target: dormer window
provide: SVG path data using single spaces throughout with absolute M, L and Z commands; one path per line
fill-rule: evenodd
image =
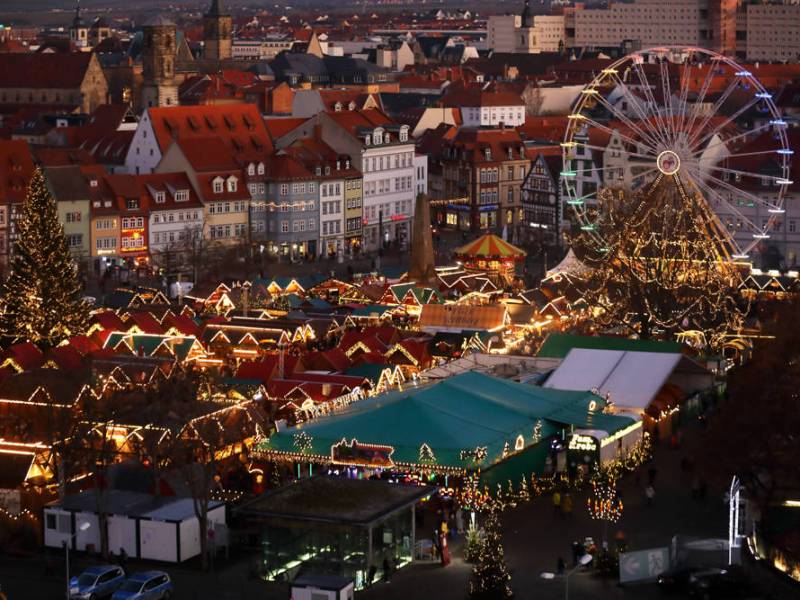
M 512 160 L 513 158 L 513 148 L 508 147 L 508 156 L 509 160 Z
M 371 143 L 371 135 L 367 134 L 365 137 L 365 145 L 369 146 Z
M 342 106 L 341 102 L 336 102 L 334 106 L 334 111 L 337 112 L 341 112 L 342 110 Z
M 178 202 L 188 201 L 189 197 L 189 191 L 184 189 L 182 190 L 176 190 L 174 197 L 175 197 L 175 201 Z
M 317 176 L 321 176 L 322 172 L 322 168 L 321 166 L 317 166 L 315 169 L 315 173 Z
M 373 134 L 373 138 L 375 145 L 378 145 L 383 143 L 383 132 L 380 130 L 376 130 Z
M 238 181 L 236 177 L 232 176 L 227 179 L 227 191 L 230 192 L 236 192 L 238 187 Z
M 165 192 L 161 191 L 157 191 L 155 194 L 155 202 L 159 204 L 161 204 L 165 202 Z
M 356 109 L 356 105 L 355 102 L 351 101 L 348 106 L 348 108 L 350 111 L 354 111 Z
M 98 180 L 93 178 L 89 182 L 90 187 L 96 188 L 97 186 L 98 188 Z
M 218 194 L 223 193 L 224 189 L 224 182 L 223 178 L 219 177 L 218 177 L 213 180 L 213 189 L 214 193 Z
M 329 175 L 330 173 L 330 166 L 326 165 L 325 168 L 325 175 Z
M 248 166 L 247 173 L 250 177 L 251 176 L 255 175 L 255 165 L 252 163 L 251 162 Z
M 407 142 L 408 140 L 408 130 L 406 127 L 402 127 L 400 131 L 399 136 L 399 141 L 402 142 Z
M 139 199 L 137 198 L 130 198 L 126 200 L 126 208 L 129 210 L 138 210 L 139 208 Z
M 261 162 L 260 164 L 259 162 L 257 169 L 258 175 L 264 175 L 265 173 L 265 166 L 263 162 Z
M 346 169 L 350 169 L 350 161 L 348 158 L 345 162 L 345 167 Z
M 485 156 L 485 160 L 490 161 L 492 160 L 491 148 L 486 148 L 484 151 Z
M 337 171 L 341 169 L 341 164 L 340 160 L 337 160 L 336 165 L 336 169 Z

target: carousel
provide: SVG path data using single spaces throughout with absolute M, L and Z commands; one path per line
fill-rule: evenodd
M 495 280 L 505 284 L 513 282 L 516 262 L 524 260 L 526 256 L 526 252 L 495 235 L 488 233 L 471 242 L 454 250 L 454 257 L 463 264 L 464 268 L 468 271 L 485 273 Z

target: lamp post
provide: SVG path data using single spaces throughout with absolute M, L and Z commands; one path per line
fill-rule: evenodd
M 78 533 L 88 530 L 92 525 L 88 521 L 84 521 L 79 523 L 76 532 L 70 535 L 68 539 L 64 541 L 66 566 L 66 600 L 70 600 L 71 594 L 70 568 L 69 551 L 72 540 L 76 537 Z
M 565 600 L 569 600 L 569 578 L 580 568 L 589 564 L 593 560 L 593 556 L 589 554 L 585 554 L 579 558 L 578 563 L 574 568 L 567 572 L 564 577 L 565 581 Z M 556 574 L 551 572 L 541 572 L 540 577 L 544 579 L 551 580 L 556 579 Z

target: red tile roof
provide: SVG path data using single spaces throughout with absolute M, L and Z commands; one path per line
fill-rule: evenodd
M 304 124 L 309 119 L 305 118 L 273 118 L 264 119 L 265 126 L 270 136 L 273 141 L 285 135 L 291 131 Z
M 44 361 L 44 355 L 35 345 L 29 342 L 11 345 L 5 355 L 5 358 L 12 358 L 23 370 L 27 370 L 41 366 Z
M 0 88 L 68 89 L 79 88 L 86 74 L 87 69 L 92 58 L 92 53 L 76 52 L 78 53 L 54 53 L 0 54 Z
M 147 111 L 160 148 L 164 153 L 173 140 L 191 140 L 193 144 L 200 138 L 216 137 L 215 146 L 222 145 L 232 157 L 246 161 L 260 160 L 273 151 L 273 145 L 257 106 L 253 104 L 227 104 L 223 105 L 210 105 L 151 108 Z
M 153 315 L 147 312 L 133 312 L 128 315 L 127 326 L 135 325 L 146 334 L 164 334 L 164 327 L 157 321 Z

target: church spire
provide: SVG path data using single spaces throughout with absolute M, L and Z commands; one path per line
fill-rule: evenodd
M 227 16 L 227 12 L 224 6 L 223 0 L 213 0 L 207 16 Z

